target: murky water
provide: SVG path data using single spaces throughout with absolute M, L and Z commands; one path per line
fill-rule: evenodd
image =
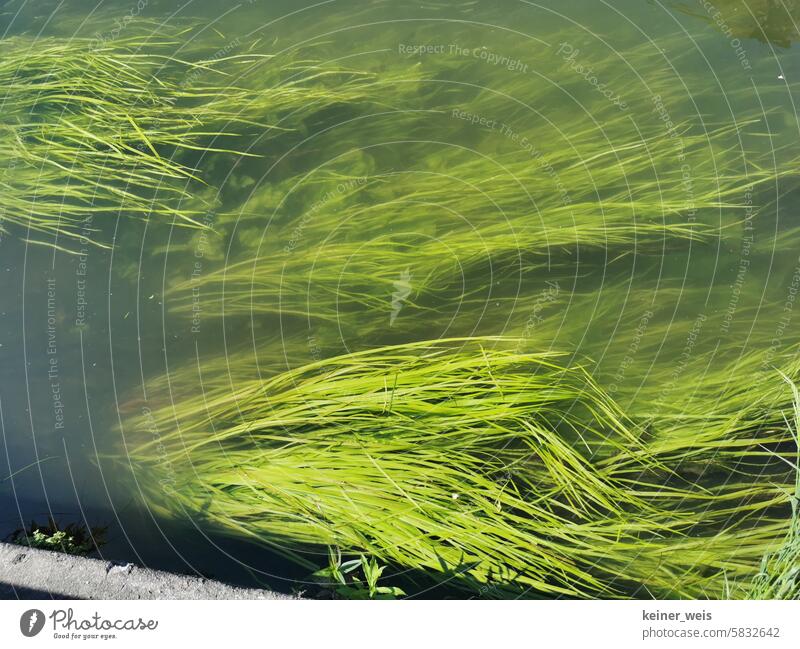
M 324 215 L 339 201 L 344 228 L 351 210 L 370 201 L 362 188 L 376 178 L 424 184 L 424 173 L 459 173 L 454 164 L 474 160 L 528 160 L 551 183 L 553 195 L 575 193 L 548 170 L 547 159 L 570 147 L 576 129 L 592 130 L 595 140 L 613 148 L 679 123 L 699 133 L 759 119 L 731 141 L 738 149 L 738 174 L 756 173 L 760 164 L 784 165 L 798 154 L 796 27 L 800 9 L 794 2 L 675 2 L 588 2 L 271 2 L 252 0 L 222 7 L 216 2 L 14 0 L 0 3 L 0 32 L 4 36 L 119 39 L 139 28 L 171 35 L 187 26 L 205 27 L 191 33 L 219 58 L 257 53 L 281 55 L 301 46 L 312 49 L 316 58 L 379 75 L 414 72 L 429 74 L 393 105 L 360 117 L 335 104 L 302 132 L 236 143 L 260 157 L 199 156 L 195 163 L 208 183 L 201 220 L 217 232 L 189 230 L 163 219 L 133 220 L 117 213 L 95 215 L 84 233 L 114 244 L 105 250 L 83 241 L 73 255 L 24 242 L 25 232 L 9 227 L 0 243 L 0 535 L 46 517 L 109 526 L 104 556 L 249 583 L 262 581 L 286 590 L 303 572 L 257 547 L 223 537 L 191 515 L 177 522 L 145 507 L 124 465 L 107 459 L 124 448 L 126 421 L 191 390 L 203 391 L 203 367 L 219 358 L 249 356 L 267 374 L 349 350 L 412 339 L 483 334 L 516 336 L 535 348 L 561 350 L 576 362 L 591 363 L 597 381 L 633 413 L 658 411 L 653 395 L 693 407 L 690 383 L 755 354 L 766 381 L 798 341 L 795 300 L 800 281 L 796 194 L 789 183 L 742 184 L 734 200 L 743 206 L 702 215 L 725 234 L 711 241 L 617 250 L 577 246 L 570 261 L 524 273 L 525 260 L 506 270 L 483 267 L 433 299 L 442 312 L 429 320 L 407 303 L 422 278 L 414 252 L 385 289 L 379 318 L 316 319 L 281 301 L 272 309 L 226 307 L 224 318 L 215 317 L 211 288 L 195 289 L 193 280 L 240 261 L 305 254 L 308 276 L 302 280 L 312 311 L 323 307 L 315 289 L 329 253 Z M 464 261 L 440 228 L 434 199 L 429 216 L 381 233 L 437 241 L 444 264 Z M 683 217 L 704 189 L 676 151 L 672 172 L 685 175 Z M 480 219 L 506 221 L 489 199 Z M 15 174 L 14 161 L 0 161 L 0 174 Z M 633 172 L 630 201 L 642 179 Z M 177 57 L 189 45 L 175 40 Z

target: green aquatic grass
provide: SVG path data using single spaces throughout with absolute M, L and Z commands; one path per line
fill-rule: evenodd
M 322 65 L 300 51 L 286 52 L 278 62 L 273 55 L 248 53 L 204 58 L 210 52 L 190 48 L 191 61 L 183 58 L 174 35 L 161 37 L 133 36 L 106 42 L 85 38 L 68 39 L 12 37 L 0 40 L 0 74 L 2 117 L 0 121 L 0 153 L 9 167 L 0 180 L 4 200 L 1 227 L 15 227 L 34 242 L 74 249 L 76 241 L 106 244 L 96 233 L 100 219 L 121 214 L 143 218 L 169 219 L 181 226 L 199 227 L 210 207 L 194 200 L 202 190 L 206 170 L 262 153 L 247 150 L 256 135 L 263 142 L 309 123 L 315 114 L 337 103 L 368 101 L 374 77 L 332 65 Z
M 333 128 L 310 134 L 303 147 L 321 152 L 301 172 L 278 163 L 263 180 L 245 175 L 249 195 L 226 203 L 215 219 L 216 270 L 188 280 L 185 272 L 172 283 L 171 299 L 176 309 L 185 311 L 193 291 L 203 293 L 205 313 L 220 316 L 277 314 L 329 321 L 348 329 L 371 319 L 379 329 L 392 312 L 393 296 L 404 275 L 412 276 L 411 290 L 404 300 L 410 314 L 416 306 L 424 317 L 450 314 L 454 305 L 470 302 L 497 279 L 608 263 L 631 254 L 664 255 L 693 243 L 729 236 L 745 217 L 756 219 L 776 203 L 768 190 L 785 179 L 791 187 L 795 166 L 787 161 L 772 164 L 771 154 L 749 145 L 767 130 L 764 119 L 738 119 L 736 124 L 677 122 L 669 131 L 654 112 L 652 95 L 656 90 L 675 115 L 687 99 L 667 81 L 662 63 L 649 58 L 640 73 L 653 72 L 652 87 L 632 90 L 638 111 L 630 115 L 609 107 L 603 97 L 590 96 L 577 104 L 580 109 L 550 117 L 525 108 L 555 103 L 554 93 L 573 91 L 576 81 L 565 80 L 563 89 L 540 77 L 510 74 L 479 90 L 465 80 L 480 80 L 481 63 L 436 58 L 419 62 L 417 114 L 401 112 L 348 119 L 348 114 Z M 453 112 L 492 119 L 504 128 L 479 128 Z M 403 82 L 375 88 L 387 105 Z M 194 244 L 170 243 L 169 254 L 175 258 L 192 251 Z M 598 62 L 598 70 L 619 70 L 619 60 L 609 57 Z M 757 201 L 752 213 L 748 204 L 755 194 Z M 230 193 L 242 193 L 238 180 Z
M 276 313 L 339 321 L 353 311 L 384 320 L 392 310 L 392 294 L 403 273 L 414 277 L 406 301 L 409 306 L 428 301 L 447 311 L 448 301 L 462 300 L 486 286 L 486 281 L 474 282 L 474 277 L 500 279 L 506 275 L 573 267 L 581 259 L 590 264 L 592 251 L 600 251 L 600 262 L 633 252 L 664 254 L 682 241 L 708 238 L 744 214 L 743 174 L 702 175 L 700 161 L 706 154 L 705 138 L 687 138 L 689 155 L 698 158 L 691 214 L 687 217 L 687 194 L 664 141 L 634 144 L 611 151 L 587 151 L 576 161 L 561 160 L 560 178 L 574 198 L 561 205 L 549 176 L 516 155 L 462 162 L 442 172 L 414 171 L 373 175 L 365 179 L 336 175 L 328 185 L 353 188 L 348 192 L 328 192 L 333 198 L 315 203 L 285 224 L 271 224 L 272 214 L 264 210 L 260 232 L 252 217 L 234 221 L 250 238 L 221 269 L 177 284 L 171 289 L 179 304 L 191 298 L 189 288 L 203 292 L 208 312 L 218 315 Z M 749 174 L 751 186 L 776 181 L 775 173 Z M 664 167 L 654 175 L 649 165 Z M 720 139 L 731 134 L 719 132 Z
M 3 87 L 0 144 L 4 158 L 14 164 L 3 180 L 4 211 L 2 220 L 46 239 L 80 239 L 82 229 L 94 230 L 93 218 L 96 214 L 125 212 L 139 216 L 158 215 L 197 225 L 193 212 L 181 209 L 178 202 L 189 195 L 183 185 L 195 176 L 194 170 L 171 159 L 175 149 L 199 147 L 204 114 L 189 115 L 177 105 L 179 101 L 195 99 L 204 92 L 195 88 L 182 88 L 178 79 L 205 66 L 185 63 L 157 53 L 140 53 L 143 42 L 127 40 L 99 46 L 89 39 L 69 41 L 15 37 L 0 41 L 0 79 Z M 157 80 L 153 72 L 170 64 L 175 68 L 171 79 Z M 149 43 L 152 52 L 164 51 L 162 43 Z
M 795 490 L 791 497 L 791 522 L 783 544 L 779 549 L 764 556 L 758 573 L 748 594 L 749 599 L 765 600 L 769 599 L 794 600 L 800 599 L 800 439 L 798 433 L 800 422 L 800 394 L 796 384 L 787 378 L 793 392 L 793 415 L 791 424 L 787 419 L 787 427 L 794 429 L 794 439 L 797 451 L 792 460 L 783 458 L 796 472 Z
M 611 486 L 566 439 L 594 446 L 609 434 L 603 427 L 616 424 L 616 415 L 581 372 L 564 372 L 547 356 L 522 356 L 490 349 L 488 341 L 444 341 L 377 350 L 320 362 L 257 384 L 239 385 L 226 401 L 210 398 L 207 412 L 187 412 L 190 422 L 158 440 L 164 451 L 154 468 L 170 466 L 177 483 L 170 485 L 174 507 L 166 500 L 153 505 L 190 511 L 210 497 L 207 516 L 230 530 L 262 540 L 302 565 L 313 566 L 314 547 L 337 546 L 363 552 L 410 568 L 445 572 L 445 578 L 511 587 L 514 582 L 550 593 L 567 594 L 603 586 L 588 567 L 562 551 L 580 536 L 565 523 L 572 516 L 582 520 L 601 510 L 622 517 L 621 505 Z M 595 430 L 578 429 L 575 400 L 584 395 L 587 408 L 603 421 Z M 148 442 L 135 446 L 128 440 L 132 459 L 148 464 L 156 445 Z M 532 544 L 526 525 L 540 528 L 541 540 Z
M 739 591 L 755 577 L 762 555 L 778 547 L 786 531 L 786 494 L 779 471 L 761 479 L 731 473 L 725 481 L 697 480 L 697 462 L 687 450 L 686 464 L 651 445 L 647 429 L 628 420 L 583 370 L 562 368 L 559 354 L 518 353 L 518 339 L 460 339 L 386 347 L 323 360 L 261 379 L 229 381 L 230 370 L 214 359 L 202 375 L 211 379 L 201 394 L 152 409 L 148 416 L 129 419 L 125 429 L 126 452 L 150 507 L 167 515 L 201 517 L 235 535 L 261 542 L 308 569 L 318 567 L 326 547 L 338 547 L 346 554 L 366 553 L 392 565 L 483 595 L 701 597 L 721 592 L 724 581 Z M 718 434 L 705 459 L 713 466 L 715 453 L 739 449 L 737 436 Z M 185 390 L 198 384 L 197 367 L 181 369 L 169 382 Z

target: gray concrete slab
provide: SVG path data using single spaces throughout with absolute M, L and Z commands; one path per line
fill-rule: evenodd
M 290 596 L 266 590 L 242 588 L 198 577 L 181 575 L 138 567 L 131 564 L 119 565 L 100 560 L 35 549 L 8 543 L 0 543 L 0 599 L 35 599 L 46 598 L 69 599 L 255 599 L 291 599 Z

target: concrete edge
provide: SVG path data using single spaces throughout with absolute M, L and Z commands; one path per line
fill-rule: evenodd
M 0 542 L 0 599 L 79 599 L 124 600 L 128 599 L 173 600 L 258 599 L 275 600 L 298 599 L 291 596 L 267 590 L 238 587 L 199 577 L 175 574 L 126 564 L 122 565 L 97 559 L 75 556 Z

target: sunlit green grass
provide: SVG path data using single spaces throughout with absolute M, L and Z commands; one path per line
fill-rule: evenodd
M 713 425 L 703 444 L 704 424 L 698 417 L 693 428 L 698 441 L 682 453 L 653 444 L 645 427 L 626 418 L 581 369 L 561 368 L 558 355 L 516 352 L 517 340 L 459 339 L 382 348 L 323 360 L 267 378 L 226 382 L 222 365 L 203 371 L 203 394 L 164 405 L 145 419 L 131 419 L 125 429 L 126 447 L 150 506 L 172 515 L 202 518 L 234 534 L 261 542 L 308 569 L 322 564 L 326 546 L 337 546 L 345 553 L 368 553 L 388 563 L 473 592 L 492 585 L 495 596 L 517 593 L 530 596 L 705 597 L 721 593 L 723 583 L 739 597 L 758 572 L 761 556 L 779 546 L 787 527 L 784 465 L 773 463 L 768 476 L 728 467 L 729 454 L 743 461 L 765 444 L 773 447 L 792 434 L 766 421 L 772 432 L 747 440 L 731 426 Z M 185 367 L 170 379 L 179 396 L 198 383 L 197 367 Z
M 262 142 L 296 128 L 316 112 L 339 102 L 368 101 L 372 75 L 322 65 L 298 52 L 285 53 L 279 62 L 266 54 L 215 55 L 194 45 L 186 54 L 189 60 L 175 53 L 182 35 L 166 28 L 168 37 L 131 36 L 107 42 L 84 38 L 71 39 L 12 37 L 0 40 L 0 154 L 9 168 L 0 181 L 4 204 L 0 226 L 36 243 L 74 250 L 79 243 L 109 245 L 98 233 L 103 220 L 120 215 L 156 219 L 202 228 L 203 216 L 212 206 L 197 200 L 210 176 L 206 169 L 262 154 L 250 150 L 255 133 Z

